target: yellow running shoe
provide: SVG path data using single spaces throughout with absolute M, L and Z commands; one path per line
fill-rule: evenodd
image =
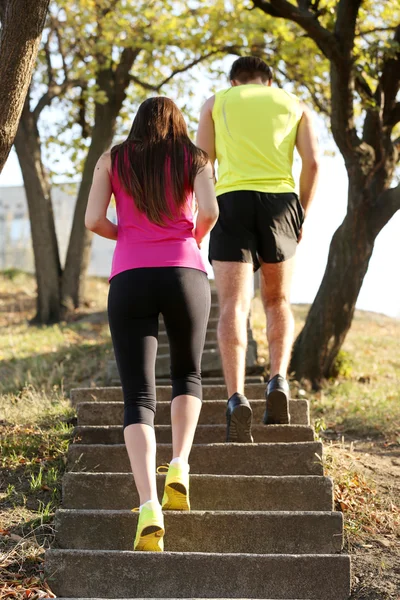
M 171 510 L 190 511 L 189 490 L 189 466 L 178 463 L 173 463 L 169 465 L 162 465 L 157 470 L 158 474 L 167 470 L 164 493 L 162 503 L 162 510 Z
M 137 531 L 134 543 L 134 551 L 147 551 L 160 552 L 164 550 L 164 546 L 163 537 L 165 533 L 164 526 L 164 521 L 161 507 L 154 507 L 153 503 L 147 502 L 142 507 L 140 511 L 137 528 Z M 139 512 L 138 508 L 131 512 Z

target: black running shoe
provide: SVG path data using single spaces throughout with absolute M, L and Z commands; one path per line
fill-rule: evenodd
M 280 375 L 275 375 L 268 383 L 266 391 L 266 409 L 263 420 L 264 424 L 290 424 L 289 403 L 290 394 L 289 385 L 286 379 Z
M 249 402 L 246 397 L 238 393 L 234 393 L 228 401 L 226 413 L 227 423 L 227 442 L 251 443 L 253 442 L 253 438 L 251 434 L 252 414 L 252 410 Z

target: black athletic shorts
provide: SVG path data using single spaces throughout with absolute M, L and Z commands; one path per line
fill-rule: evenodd
M 279 263 L 289 259 L 295 255 L 300 233 L 304 220 L 304 211 L 296 193 L 268 193 L 252 191 L 234 191 L 220 195 L 218 199 L 220 215 L 210 237 L 209 256 L 210 262 L 216 261 L 253 263 L 255 272 L 260 266 L 260 261 L 267 263 Z

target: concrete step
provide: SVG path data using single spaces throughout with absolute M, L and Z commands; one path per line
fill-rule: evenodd
M 86 402 L 81 402 L 77 405 L 78 425 L 118 425 L 123 423 L 123 402 Z M 199 424 L 204 425 L 214 425 L 225 424 L 226 400 L 208 400 L 203 402 L 202 409 L 200 415 Z M 292 424 L 299 425 L 308 425 L 309 419 L 308 402 L 305 400 L 292 400 L 290 403 L 290 411 Z M 171 420 L 170 417 L 171 401 L 158 401 L 155 419 L 156 425 L 169 425 Z M 253 425 L 261 424 L 265 408 L 265 400 L 251 400 L 251 404 L 253 412 Z
M 281 511 L 333 511 L 333 483 L 331 478 L 318 476 L 248 476 L 226 475 L 201 475 L 191 474 L 190 481 L 191 506 L 193 510 L 231 510 L 248 511 L 252 510 Z M 80 473 L 66 472 L 63 479 L 63 497 L 62 504 L 64 508 L 115 510 L 130 509 L 140 503 L 132 475 L 128 473 Z M 165 481 L 165 475 L 157 475 L 157 483 L 160 501 L 162 497 Z
M 301 425 L 268 425 L 270 426 L 256 424 L 252 426 L 252 433 L 255 443 L 300 442 L 314 441 L 314 433 L 312 427 Z M 74 437 L 74 442 L 84 444 L 124 444 L 123 426 L 113 425 L 111 426 L 79 426 L 75 428 Z M 199 425 L 196 431 L 194 440 L 194 444 L 222 443 L 226 441 L 226 425 L 223 424 L 219 425 Z M 157 443 L 172 443 L 172 430 L 170 425 L 155 425 Z
M 203 375 L 212 375 L 219 376 L 222 372 L 222 364 L 219 352 L 215 344 L 215 347 L 210 349 L 205 349 L 202 355 L 201 364 L 201 368 Z M 158 353 L 155 368 L 156 378 L 170 377 L 170 366 L 171 361 L 169 351 L 165 354 Z M 255 342 L 249 342 L 246 354 L 246 368 L 249 369 L 257 365 L 257 346 Z M 107 376 L 109 381 L 118 380 L 119 375 L 115 359 L 108 362 L 107 371 Z
M 100 401 L 113 402 L 123 402 L 122 389 L 119 385 L 115 387 L 79 388 L 71 389 L 71 401 L 74 406 L 81 402 L 96 402 Z M 224 399 L 226 403 L 228 399 L 226 385 L 203 385 L 203 400 L 219 400 Z M 245 387 L 245 395 L 250 400 L 256 399 L 259 400 L 265 398 L 265 383 L 259 384 L 250 384 Z M 157 387 L 157 400 L 158 402 L 171 400 L 172 389 L 170 385 Z
M 224 378 L 221 376 L 215 376 L 205 375 L 203 378 L 203 385 L 224 385 Z M 260 375 L 249 375 L 245 377 L 245 384 L 259 384 L 264 382 L 264 376 Z M 157 386 L 170 386 L 170 377 L 157 377 L 156 382 Z M 114 379 L 110 380 L 110 386 L 120 386 L 120 381 L 118 377 Z M 263 365 L 259 365 L 256 369 L 252 367 L 251 372 L 259 370 L 261 373 L 264 369 Z
M 210 326 L 208 326 L 206 334 L 206 341 L 210 341 L 217 342 L 217 329 L 215 328 L 210 328 Z M 161 329 L 159 333 L 158 340 L 159 344 L 167 344 L 168 342 L 168 338 L 166 333 L 164 329 Z
M 260 599 L 271 598 L 291 600 L 296 599 L 323 600 L 347 600 L 350 593 L 350 558 L 345 555 L 275 555 L 196 553 L 159 553 L 120 551 L 78 550 L 53 550 L 46 553 L 45 573 L 49 584 L 56 596 L 101 598 L 163 597 L 180 598 L 245 598 Z
M 210 319 L 216 319 L 218 318 L 220 313 L 219 306 L 217 302 L 213 302 L 210 309 Z
M 218 325 L 218 320 L 219 320 L 218 316 L 210 316 L 207 327 L 208 327 L 208 330 L 216 330 Z M 164 322 L 162 318 L 160 318 L 159 323 L 159 333 L 165 332 L 166 330 Z
M 170 349 L 169 344 L 170 343 L 166 343 L 160 344 L 159 342 L 158 347 L 158 354 L 161 355 L 169 354 Z M 212 349 L 217 349 L 218 345 L 216 340 L 212 341 L 206 341 L 204 347 L 205 350 Z
M 208 474 L 247 475 L 323 475 L 322 456 L 322 444 L 318 442 L 298 442 L 294 443 L 238 444 L 218 444 L 194 445 L 190 457 L 191 472 Z M 69 446 L 67 467 L 69 471 L 112 472 L 130 472 L 130 467 L 125 445 L 89 445 L 73 444 Z M 172 452 L 172 446 L 168 444 L 157 444 L 157 464 L 164 464 L 171 460 Z
M 165 550 L 172 552 L 203 552 L 265 554 L 328 554 L 340 552 L 342 547 L 343 518 L 341 512 L 226 512 L 206 512 L 200 511 L 188 512 L 168 511 L 164 513 L 165 531 Z M 57 546 L 61 548 L 96 550 L 132 550 L 138 521 L 138 514 L 128 510 L 115 511 L 62 509 L 56 512 L 55 527 L 57 534 Z

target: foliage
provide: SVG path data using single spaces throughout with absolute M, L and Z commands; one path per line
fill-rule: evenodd
M 317 111 L 329 115 L 331 108 L 330 73 L 329 60 L 310 35 L 306 33 L 303 27 L 285 18 L 274 18 L 270 24 L 271 30 L 270 45 L 276 44 L 276 38 L 285 40 L 286 44 L 281 47 L 282 53 L 279 57 L 280 61 L 277 67 L 278 73 L 293 84 L 294 91 L 311 99 Z M 358 13 L 353 50 L 354 59 L 353 64 L 354 71 L 367 86 L 373 91 L 377 88 L 385 60 L 396 55 L 399 50 L 399 45 L 394 39 L 394 32 L 400 21 L 400 6 L 396 0 L 389 0 L 383 3 L 377 3 L 370 0 L 363 1 Z M 327 31 L 334 33 L 339 3 L 339 0 L 326 0 L 318 3 L 304 2 L 291 2 L 296 6 L 304 6 Z M 362 94 L 362 87 L 357 87 L 355 97 L 357 114 L 360 115 L 372 105 L 377 107 L 374 98 Z M 249 1 L 249 6 L 261 8 L 268 3 Z M 276 6 L 288 3 L 277 1 Z M 266 56 L 270 54 L 267 47 Z
M 331 378 L 335 379 L 339 377 L 347 378 L 351 376 L 352 372 L 352 363 L 350 354 L 344 350 L 340 350 L 337 355 L 335 359 L 334 363 L 332 367 Z
M 51 3 L 50 14 L 40 54 L 40 60 L 34 79 L 35 96 L 54 88 L 59 101 L 41 123 L 42 137 L 47 146 L 47 162 L 54 163 L 54 153 L 58 156 L 57 172 L 73 176 L 82 171 L 84 159 L 91 139 L 96 104 L 109 102 L 105 90 L 99 88 L 98 77 L 102 70 L 111 68 L 115 72 L 126 51 L 132 50 L 136 53 L 127 86 L 128 95 L 119 120 L 119 131 L 124 130 L 132 118 L 132 112 L 147 95 L 164 91 L 185 99 L 183 106 L 191 94 L 198 94 L 196 79 L 185 75 L 188 69 L 204 61 L 212 67 L 213 60 L 228 53 L 236 54 L 257 49 L 257 40 L 264 40 L 271 20 L 268 16 L 261 16 L 244 9 L 243 2 L 235 3 L 222 0 L 201 2 L 194 0 L 189 2 L 166 0 L 110 2 L 106 0 L 71 2 L 56 0 Z M 65 156 L 69 157 L 74 165 L 74 172 L 66 172 Z

